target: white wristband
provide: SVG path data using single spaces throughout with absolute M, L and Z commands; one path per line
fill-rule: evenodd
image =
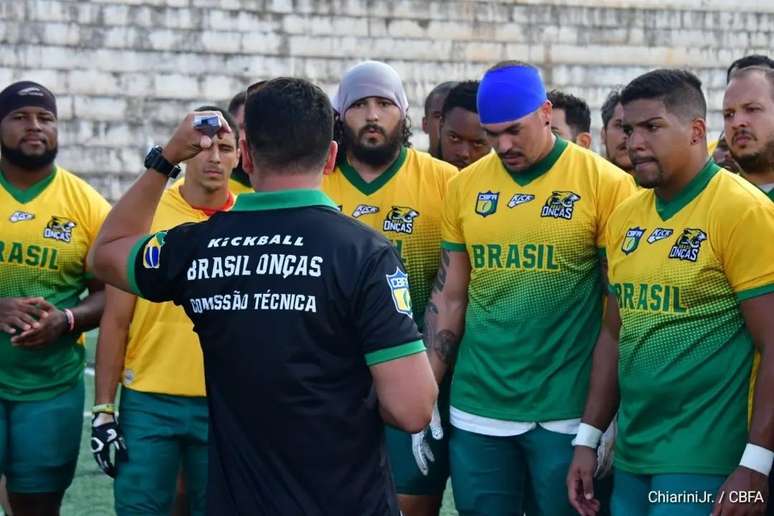
M 603 433 L 603 431 L 586 423 L 580 423 L 576 437 L 572 440 L 571 444 L 574 446 L 586 446 L 596 450 Z
M 774 462 L 774 452 L 763 447 L 750 443 L 748 443 L 745 448 L 743 455 L 740 461 L 740 466 L 756 471 L 768 477 L 772 469 L 772 466 Z

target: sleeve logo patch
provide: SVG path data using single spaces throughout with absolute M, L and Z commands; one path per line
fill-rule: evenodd
M 165 238 L 166 232 L 158 232 L 145 244 L 143 251 L 143 267 L 147 269 L 159 269 L 160 261 L 161 248 L 163 247 Z
M 64 242 L 71 242 L 73 229 L 77 226 L 77 223 L 65 217 L 53 216 L 52 217 L 44 229 L 43 236 L 44 238 L 58 240 Z
M 701 244 L 708 238 L 706 233 L 703 230 L 694 228 L 685 228 L 671 249 L 669 255 L 670 259 L 684 260 L 696 262 L 701 248 Z
M 553 191 L 551 196 L 547 200 L 541 210 L 540 217 L 558 218 L 571 220 L 573 216 L 575 203 L 581 199 L 581 196 L 571 191 Z
M 410 317 L 413 316 L 411 299 L 409 291 L 409 286 L 408 275 L 397 267 L 395 273 L 385 275 L 391 291 L 392 298 L 397 311 Z
M 499 198 L 499 192 L 486 191 L 488 192 L 479 192 L 476 201 L 475 212 L 485 218 L 486 217 L 495 213 L 496 212 Z
M 627 255 L 631 253 L 636 250 L 640 242 L 640 241 L 646 230 L 638 227 L 634 227 L 627 230 L 625 237 L 622 244 L 621 250 Z

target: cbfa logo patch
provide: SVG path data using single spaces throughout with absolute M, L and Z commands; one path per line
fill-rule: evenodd
M 638 246 L 641 239 L 645 232 L 645 229 L 637 227 L 635 227 L 627 230 L 626 234 L 621 247 L 621 250 L 627 255 L 635 251 Z
M 686 228 L 677 240 L 671 249 L 669 255 L 669 259 L 688 260 L 686 261 L 696 262 L 701 248 L 701 244 L 707 239 L 707 234 L 700 229 L 692 228 Z
M 495 213 L 496 211 L 499 198 L 499 192 L 486 191 L 488 192 L 478 193 L 475 209 L 475 212 L 483 217 L 486 217 Z
M 541 217 L 561 218 L 568 220 L 572 219 L 574 211 L 575 203 L 581 199 L 579 195 L 570 191 L 554 191 L 541 210 Z
M 669 237 L 673 234 L 673 230 L 666 228 L 655 228 L 646 241 L 651 244 Z
M 44 238 L 57 240 L 69 243 L 72 239 L 72 232 L 77 225 L 76 222 L 64 217 L 56 216 L 52 216 L 51 220 L 49 221 L 44 229 L 43 236 Z
M 383 224 L 383 230 L 388 231 L 411 234 L 413 230 L 414 219 L 420 215 L 417 211 L 410 207 L 398 206 L 393 206 L 391 210 L 388 213 Z
M 379 212 L 379 207 L 362 204 L 359 204 L 355 209 L 352 215 L 354 218 L 358 218 L 363 215 L 374 214 Z
M 509 200 L 508 204 L 508 208 L 513 208 L 519 205 L 527 203 L 533 201 L 535 198 L 535 196 L 531 194 L 524 194 L 518 193 L 513 195 L 513 197 Z
M 14 211 L 9 218 L 10 222 L 14 223 L 26 221 L 31 220 L 35 218 L 34 214 L 22 211 Z
M 395 273 L 386 275 L 387 281 L 390 288 L 394 304 L 397 311 L 411 317 L 412 315 L 412 307 L 411 298 L 409 292 L 409 284 L 407 274 L 402 271 L 397 267 Z
M 160 264 L 160 258 L 161 248 L 163 247 L 165 238 L 166 232 L 162 231 L 155 234 L 146 244 L 143 251 L 143 267 L 147 269 L 158 269 Z

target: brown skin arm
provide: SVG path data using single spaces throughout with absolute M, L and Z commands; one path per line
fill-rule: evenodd
M 167 181 L 167 177 L 153 170 L 147 170 L 118 201 L 105 220 L 88 257 L 89 267 L 100 279 L 123 290 L 129 291 L 126 260 L 133 246 L 148 230 Z M 195 156 L 204 148 L 209 148 L 213 143 L 212 139 L 193 128 L 194 115 L 206 115 L 219 116 L 221 123 L 220 136 L 231 131 L 227 123 L 218 112 L 206 112 L 189 113 L 180 124 L 164 149 L 163 154 L 168 161 L 174 164 L 187 160 Z
M 465 315 L 468 299 L 468 288 L 471 270 L 468 254 L 464 252 L 441 249 L 441 264 L 432 288 L 431 297 L 426 309 L 424 339 L 433 372 L 438 383 L 442 382 L 447 372 L 455 363 L 460 342 L 464 331 Z
M 105 292 L 106 301 L 105 308 L 101 321 L 96 353 L 95 390 L 95 404 L 113 403 L 124 365 L 126 347 L 128 340 L 128 333 L 135 307 L 136 297 L 108 285 Z
M 619 404 L 618 367 L 618 348 L 621 323 L 617 300 L 614 295 L 608 294 L 605 319 L 593 353 L 593 360 L 588 394 L 582 422 L 602 430 L 607 428 L 615 415 Z M 575 446 L 574 457 L 568 472 L 567 479 L 568 498 L 571 504 L 580 515 L 595 515 L 600 508 L 600 502 L 594 498 L 593 477 L 597 464 L 597 454 L 595 449 L 585 446 Z
M 46 317 L 41 317 L 38 325 L 10 339 L 13 345 L 27 347 L 41 347 L 52 343 L 69 331 L 67 319 L 64 311 L 53 308 L 47 311 Z M 98 325 L 105 303 L 104 284 L 96 279 L 87 281 L 89 295 L 77 305 L 71 309 L 75 324 L 74 333 L 80 333 L 94 328 Z
M 438 392 L 428 360 L 426 353 L 418 353 L 372 366 L 370 368 L 379 402 L 382 419 L 387 423 L 410 433 L 419 432 L 429 424 Z
M 774 451 L 774 293 L 764 295 L 743 301 L 740 306 L 746 325 L 761 356 L 754 394 L 754 400 L 748 442 Z M 767 504 L 757 502 L 753 499 L 748 503 L 742 503 L 737 499 L 732 500 L 730 494 L 749 491 L 760 493 L 763 499 L 768 501 L 768 478 L 759 472 L 740 466 L 728 477 L 716 496 L 712 516 L 720 516 L 763 515 Z

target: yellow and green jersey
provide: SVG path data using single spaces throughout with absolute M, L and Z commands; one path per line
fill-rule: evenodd
M 559 138 L 548 156 L 521 174 L 511 174 L 494 153 L 466 168 L 450 182 L 443 218 L 443 249 L 468 253 L 471 269 L 465 326 L 452 383 L 451 404 L 454 408 L 477 416 L 510 421 L 548 421 L 578 418 L 582 413 L 586 397 L 593 348 L 600 329 L 603 292 L 600 261 L 605 246 L 604 229 L 609 215 L 619 202 L 633 193 L 634 185 L 627 174 L 597 155 Z
M 110 207 L 106 200 L 85 182 L 61 167 L 54 167 L 49 176 L 26 190 L 21 190 L 8 183 L 0 171 L 0 297 L 41 296 L 59 309 L 70 308 L 78 304 L 89 277 L 86 268 L 86 256 Z M 81 377 L 84 363 L 83 339 L 80 334 L 67 333 L 51 344 L 39 349 L 11 346 L 9 334 L 0 331 L 0 398 L 25 401 L 49 399 L 67 390 Z
M 324 177 L 322 189 L 339 207 L 343 213 L 354 218 L 380 232 L 394 244 L 409 276 L 410 295 L 413 302 L 413 314 L 418 326 L 422 327 L 425 307 L 429 298 L 431 287 L 440 263 L 439 249 L 441 238 L 441 214 L 448 181 L 457 173 L 456 167 L 411 148 L 403 148 L 395 162 L 375 180 L 367 184 L 354 169 L 345 161 L 330 174 Z
M 137 391 L 185 396 L 205 396 L 203 357 L 198 337 L 194 332 L 193 324 L 182 308 L 171 302 L 153 303 L 141 298 L 137 298 L 131 323 L 129 329 L 123 375 L 123 385 Z M 209 218 L 206 213 L 193 207 L 181 196 L 180 188 L 184 181 L 179 181 L 164 192 L 156 212 L 150 229 L 151 233 L 169 229 L 184 223 L 205 221 Z
M 242 193 L 250 193 L 254 192 L 248 177 L 244 171 L 239 168 L 235 168 L 232 173 L 228 183 L 229 189 L 234 196 L 238 195 Z
M 616 467 L 635 474 L 728 474 L 736 468 L 747 439 L 747 420 L 754 347 L 739 307 L 741 301 L 774 292 L 774 205 L 757 188 L 711 161 L 673 201 L 664 202 L 651 190 L 644 190 L 622 204 L 612 215 L 607 232 L 610 287 L 617 297 L 622 322 L 619 352 L 620 407 L 618 416 L 619 430 L 616 446 Z

